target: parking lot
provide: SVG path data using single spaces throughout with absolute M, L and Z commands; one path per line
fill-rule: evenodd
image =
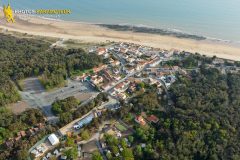
M 71 96 L 74 96 L 81 99 L 79 100 L 83 102 L 91 97 L 96 95 L 97 93 L 91 85 L 90 85 L 86 82 L 82 82 L 70 80 L 68 80 L 67 86 L 48 92 L 47 93 L 37 78 L 28 78 L 23 81 L 23 91 L 20 92 L 21 95 L 23 100 L 27 102 L 31 107 L 38 108 L 42 109 L 43 112 L 46 116 L 49 121 L 54 121 L 58 118 L 54 116 L 51 110 L 51 104 L 55 101 L 59 99 L 64 99 Z

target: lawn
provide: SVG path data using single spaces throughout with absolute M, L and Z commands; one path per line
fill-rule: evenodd
M 127 130 L 127 128 L 122 125 L 118 123 L 114 125 L 116 126 L 116 128 L 120 131 L 122 132 Z

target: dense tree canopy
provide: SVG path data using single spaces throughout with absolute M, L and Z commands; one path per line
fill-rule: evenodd
M 172 106 L 162 105 L 160 106 L 166 109 L 160 110 L 156 107 L 151 107 L 151 103 L 149 103 L 149 98 L 157 100 L 153 96 L 155 91 L 150 92 L 146 92 L 132 100 L 133 105 L 125 104 L 127 106 L 122 108 L 118 115 L 125 117 L 130 114 L 130 113 L 135 114 L 137 110 L 144 111 L 148 113 L 154 113 L 159 119 L 158 123 L 149 125 L 148 127 L 142 127 L 136 124 L 134 128 L 136 132 L 133 134 L 134 152 L 134 159 L 160 159 L 240 159 L 240 141 L 239 137 L 240 129 L 240 119 L 239 121 L 240 111 L 239 107 L 240 105 L 240 74 L 222 74 L 218 69 L 201 67 L 200 70 L 191 72 L 189 76 L 178 75 L 177 80 L 171 87 L 169 91 L 169 95 L 173 102 Z M 140 143 L 144 143 L 146 146 L 142 147 Z M 148 94 L 147 98 L 141 98 Z
M 31 109 L 24 112 L 19 115 L 15 115 L 10 111 L 3 107 L 0 110 L 0 159 L 26 159 L 28 155 L 27 150 L 33 145 L 44 136 L 56 130 L 50 126 L 47 126 L 34 135 L 29 137 L 29 136 L 24 137 L 19 140 L 14 142 L 12 146 L 13 147 L 7 147 L 4 142 L 18 136 L 19 131 L 26 131 L 33 127 L 38 125 L 40 123 L 44 124 L 45 123 L 45 119 L 41 111 L 40 111 L 36 109 Z
M 45 122 L 42 113 L 38 110 L 29 110 L 19 115 L 15 115 L 3 107 L 8 104 L 20 100 L 20 98 L 16 85 L 21 89 L 21 86 L 18 84 L 19 80 L 33 76 L 38 76 L 41 82 L 47 90 L 48 89 L 64 85 L 67 77 L 72 76 L 75 71 L 80 71 L 89 70 L 102 63 L 102 59 L 95 54 L 87 54 L 84 50 L 80 49 L 69 50 L 61 48 L 51 48 L 48 41 L 32 38 L 21 38 L 8 35 L 0 34 L 0 159 L 26 159 L 27 150 L 43 136 L 49 133 L 53 132 L 53 127 L 48 126 L 37 134 L 33 136 L 22 139 L 15 143 L 12 148 L 4 148 L 4 142 L 9 138 L 15 137 L 18 132 L 26 130 L 41 122 Z M 55 110 L 57 114 L 60 114 L 60 121 L 64 121 L 65 124 L 73 119 L 71 112 L 63 113 L 70 110 L 78 104 L 75 100 L 70 97 L 67 104 L 63 102 L 59 103 L 56 102 Z M 69 152 L 75 152 L 75 150 L 71 150 Z
M 78 106 L 79 102 L 78 101 L 75 97 L 69 97 L 67 98 L 62 100 L 58 100 L 53 103 L 52 105 L 52 109 L 53 113 L 58 114 L 64 113 L 65 112 L 70 111 Z
M 92 156 L 92 160 L 103 160 L 103 159 L 100 153 L 98 152 L 94 152 Z
M 3 106 L 9 103 L 18 101 L 20 99 L 20 95 L 19 95 L 17 90 L 14 84 L 8 76 L 2 75 L 0 77 L 0 106 Z
M 80 107 L 75 104 L 77 104 L 80 102 L 77 102 L 75 98 L 71 97 L 67 98 L 63 100 L 57 101 L 53 103 L 53 108 L 52 108 L 55 114 L 59 114 L 60 118 L 60 120 L 59 125 L 61 126 L 65 125 L 73 120 L 81 117 L 86 114 L 90 111 L 95 107 L 100 105 L 103 102 L 108 101 L 108 95 L 105 93 L 99 93 L 96 98 L 92 100 L 88 103 Z
M 176 84 L 175 83 L 171 89 L 172 97 L 175 103 L 175 107 L 171 110 L 170 125 L 170 131 L 175 145 L 176 153 L 180 155 L 181 157 L 206 159 L 213 158 L 233 159 L 239 156 L 240 151 L 239 134 L 239 114 L 240 98 L 239 94 L 240 89 L 239 85 L 240 81 L 240 75 L 232 75 L 230 74 L 226 75 L 222 74 L 216 69 L 209 69 L 201 68 L 200 72 L 195 72 L 191 73 L 192 81 L 184 77 L 180 77 Z
M 23 114 L 17 115 L 12 114 L 12 112 L 4 108 L 0 108 L 0 116 L 1 114 L 0 121 L 0 144 L 2 143 L 1 139 L 4 140 L 7 138 L 13 137 L 17 132 L 24 130 L 35 125 L 39 123 L 44 123 L 45 121 L 42 112 L 36 109 L 32 109 L 22 113 Z
M 51 89 L 51 88 L 64 85 L 68 74 L 70 76 L 76 71 L 82 71 L 91 69 L 96 66 L 102 63 L 102 59 L 95 54 L 86 53 L 83 49 L 70 49 L 68 50 L 60 48 L 50 48 L 51 44 L 45 41 L 31 38 L 19 38 L 8 35 L 0 34 L 0 87 L 0 106 L 10 102 L 14 102 L 20 100 L 12 81 L 16 81 L 27 77 L 34 76 L 39 76 L 42 83 L 46 89 Z

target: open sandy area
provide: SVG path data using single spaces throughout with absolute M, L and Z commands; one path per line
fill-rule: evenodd
M 215 55 L 222 58 L 240 61 L 240 47 L 232 45 L 227 43 L 219 42 L 215 42 L 207 40 L 201 40 L 203 41 L 196 40 L 179 38 L 168 36 L 164 36 L 151 34 L 116 31 L 104 28 L 96 25 L 86 23 L 63 21 L 45 19 L 31 16 L 20 17 L 15 16 L 16 23 L 8 23 L 1 21 L 0 26 L 3 29 L 2 32 L 13 31 L 35 35 L 67 39 L 74 39 L 79 40 L 85 42 L 93 42 L 97 43 L 109 41 L 122 42 L 132 42 L 138 44 L 145 45 L 158 48 L 170 50 L 171 49 L 176 49 L 182 51 L 197 52 L 209 56 L 213 56 Z M 4 17 L 0 14 L 0 18 Z
M 14 114 L 20 114 L 28 109 L 30 109 L 31 108 L 26 101 L 20 101 L 16 103 L 9 104 L 7 108 L 11 110 Z

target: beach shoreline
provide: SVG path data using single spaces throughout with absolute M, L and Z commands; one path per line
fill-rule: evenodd
M 143 33 L 159 35 L 166 36 L 170 36 L 178 38 L 198 40 L 204 40 L 208 42 L 216 42 L 220 44 L 226 44 L 238 47 L 240 47 L 240 41 L 234 41 L 225 39 L 221 39 L 212 37 L 210 37 L 203 35 L 196 34 L 189 32 L 183 31 L 178 29 L 170 28 L 161 28 L 150 26 L 145 25 L 141 24 L 133 24 L 127 23 L 121 24 L 101 23 L 97 23 L 81 21 L 77 21 L 65 20 L 58 18 L 53 18 L 37 15 L 25 15 L 21 14 L 23 15 L 17 15 L 18 18 L 23 19 L 22 17 L 30 17 L 38 19 L 41 19 L 49 21 L 63 22 L 70 23 L 81 24 L 98 26 L 117 31 L 121 31 L 122 27 L 126 27 L 125 30 L 122 30 L 123 31 L 128 31 L 138 33 Z M 159 32 L 163 32 L 164 33 L 159 33 Z
M 104 42 L 108 41 L 121 42 L 127 42 L 159 48 L 169 50 L 175 49 L 181 51 L 185 51 L 193 53 L 198 53 L 203 54 L 207 56 L 216 56 L 221 58 L 240 61 L 240 46 L 231 43 L 227 41 L 226 42 L 218 40 L 203 39 L 198 37 L 189 38 L 187 37 L 177 37 L 173 35 L 164 34 L 165 35 L 159 34 L 139 32 L 135 32 L 128 29 L 126 30 L 115 30 L 111 28 L 102 26 L 100 24 L 96 24 L 84 22 L 76 22 L 60 20 L 34 16 L 19 16 L 15 16 L 16 20 L 16 23 L 9 23 L 3 22 L 0 24 L 0 28 L 5 30 L 18 32 L 22 33 L 26 33 L 32 35 L 50 37 L 68 39 L 79 40 L 85 42 Z M 152 29 L 151 32 L 160 32 L 159 28 L 155 30 Z M 145 28 L 139 28 L 142 29 L 147 29 Z M 4 15 L 0 15 L 1 17 Z

